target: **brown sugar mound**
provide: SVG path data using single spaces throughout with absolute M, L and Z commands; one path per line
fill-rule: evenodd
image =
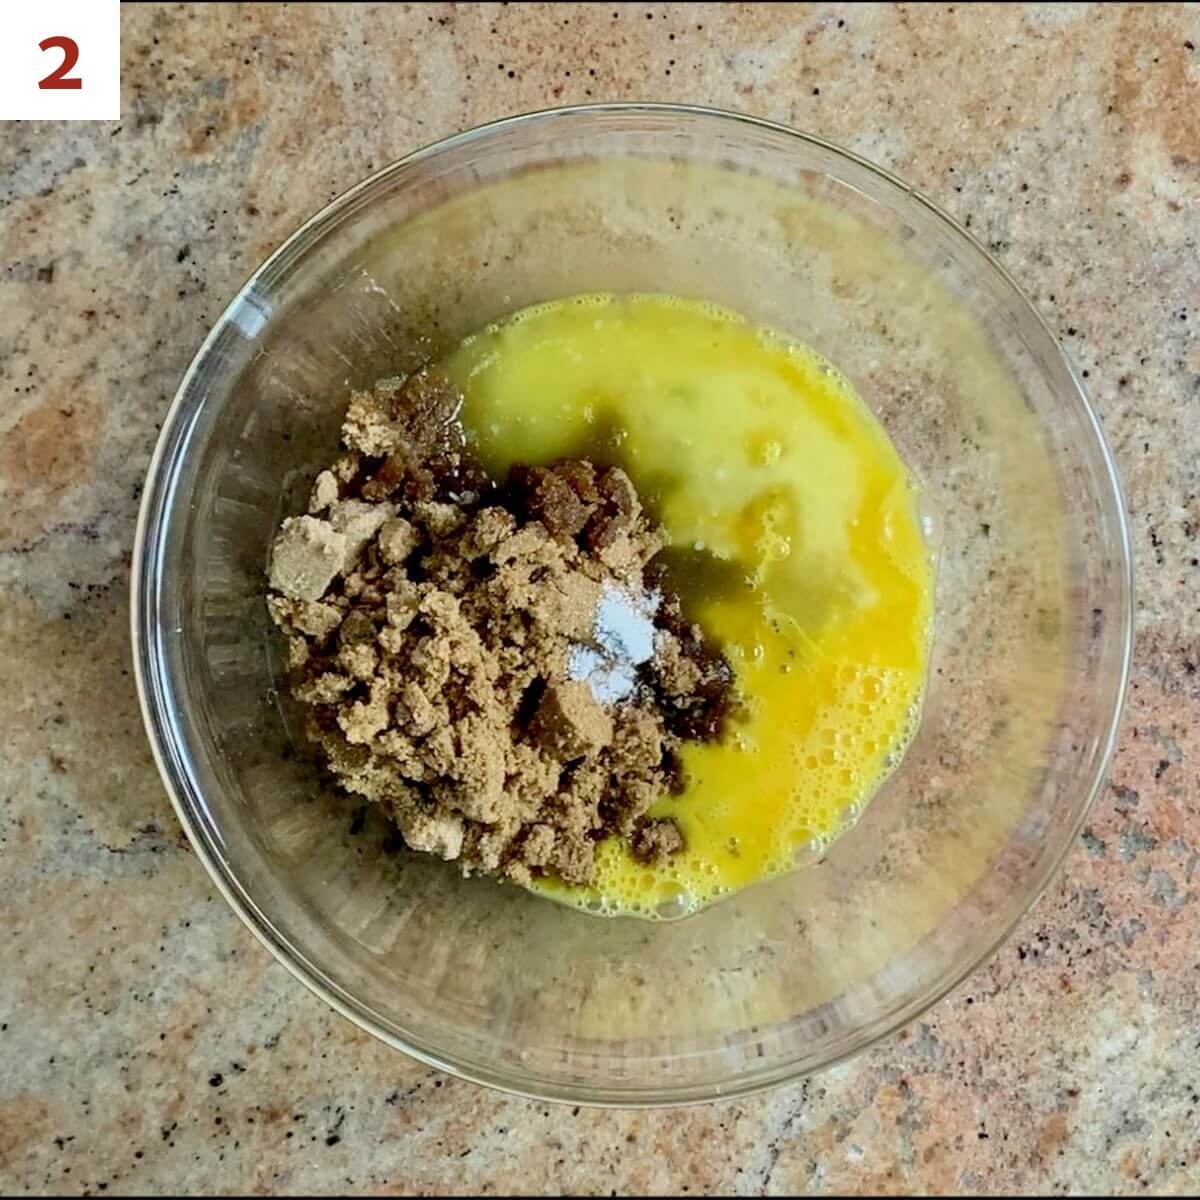
M 309 728 L 333 775 L 345 789 L 382 805 L 410 847 L 519 883 L 545 873 L 577 885 L 592 881 L 596 843 L 613 834 L 628 839 L 632 853 L 647 863 L 663 863 L 685 846 L 675 822 L 646 818 L 647 809 L 664 794 L 682 789 L 678 749 L 684 741 L 720 738 L 732 700 L 732 671 L 650 565 L 664 543 L 625 472 L 580 460 L 514 468 L 503 484 L 490 480 L 471 457 L 458 416 L 462 398 L 444 379 L 422 372 L 352 396 L 341 432 L 345 453 L 315 479 L 307 515 L 285 519 L 275 542 L 269 576 L 269 614 L 287 638 L 293 695 L 310 710 Z

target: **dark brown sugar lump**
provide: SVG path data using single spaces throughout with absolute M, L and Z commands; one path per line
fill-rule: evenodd
M 733 700 L 733 675 L 724 656 L 687 617 L 653 561 L 665 542 L 624 471 L 580 459 L 514 468 L 505 480 L 490 480 L 474 460 L 458 416 L 462 399 L 447 381 L 427 371 L 352 396 L 342 428 L 343 452 L 314 481 L 307 513 L 284 520 L 274 543 L 268 578 L 268 611 L 286 638 L 292 693 L 308 710 L 310 734 L 340 786 L 382 806 L 410 847 L 517 883 L 545 873 L 577 885 L 592 881 L 595 845 L 612 834 L 628 839 L 632 853 L 646 863 L 663 863 L 685 846 L 677 824 L 645 816 L 654 801 L 681 788 L 678 750 L 685 741 L 720 738 Z

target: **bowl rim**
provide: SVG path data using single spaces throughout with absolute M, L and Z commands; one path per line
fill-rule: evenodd
M 192 846 L 214 884 L 244 924 L 286 970 L 342 1016 L 396 1050 L 449 1075 L 519 1097 L 559 1103 L 616 1108 L 679 1107 L 748 1096 L 825 1071 L 882 1042 L 936 1005 L 995 954 L 1039 901 L 1074 846 L 1106 779 L 1120 731 L 1132 660 L 1134 596 L 1133 562 L 1125 494 L 1115 460 L 1084 384 L 1054 331 L 1015 279 L 967 229 L 934 202 L 884 168 L 821 137 L 777 122 L 714 106 L 632 101 L 550 107 L 499 118 L 438 139 L 394 160 L 335 197 L 290 234 L 244 281 L 218 316 L 186 369 L 164 418 L 148 468 L 136 528 L 131 569 L 130 633 L 134 671 L 143 721 L 162 782 Z M 210 831 L 186 799 L 186 777 L 174 769 L 155 676 L 158 665 L 144 619 L 153 604 L 155 581 L 147 575 L 151 529 L 160 523 L 168 489 L 163 470 L 168 448 L 185 416 L 192 382 L 218 337 L 248 293 L 301 243 L 340 218 L 361 194 L 389 176 L 426 160 L 521 125 L 595 115 L 695 117 L 783 135 L 853 164 L 901 192 L 974 249 L 1035 320 L 1055 348 L 1074 390 L 1083 429 L 1090 434 L 1102 468 L 1100 486 L 1108 492 L 1119 557 L 1114 576 L 1119 593 L 1119 668 L 1087 790 L 1069 834 L 1035 880 L 1020 908 L 983 947 L 943 978 L 932 992 L 889 1014 L 867 1040 L 836 1053 L 818 1067 L 806 1069 L 785 1061 L 724 1086 L 703 1082 L 661 1088 L 575 1085 L 481 1066 L 409 1040 L 382 1026 L 365 1007 L 288 942 L 223 863 Z

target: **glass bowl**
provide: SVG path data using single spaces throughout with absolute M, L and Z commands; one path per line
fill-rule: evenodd
M 149 471 L 134 559 L 133 641 L 145 720 L 166 785 L 198 854 L 240 917 L 295 975 L 356 1024 L 424 1062 L 492 1086 L 575 1103 L 664 1105 L 745 1093 L 819 1070 L 890 1033 L 936 1001 L 992 952 L 1043 890 L 1080 828 L 1112 751 L 1127 675 L 1131 629 L 1130 557 L 1119 479 L 1080 382 L 1045 323 L 1006 274 L 965 231 L 911 189 L 857 157 L 782 127 L 715 110 L 639 104 L 562 109 L 503 120 L 414 153 L 353 188 L 303 226 L 255 272 L 213 327 L 178 389 Z M 842 368 L 925 485 L 939 558 L 932 668 L 919 732 L 902 764 L 825 858 L 675 923 L 596 918 L 386 847 L 382 822 L 323 785 L 286 703 L 262 597 L 269 542 L 281 516 L 300 510 L 309 479 L 332 454 L 348 391 L 412 368 L 489 321 L 535 301 L 599 290 L 667 292 L 715 301 L 799 338 Z

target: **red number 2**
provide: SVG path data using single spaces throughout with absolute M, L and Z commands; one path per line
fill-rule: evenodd
M 78 77 L 69 77 L 69 73 L 75 66 L 79 57 L 79 48 L 74 39 L 64 36 L 52 36 L 40 41 L 39 48 L 43 51 L 58 49 L 63 52 L 63 60 L 56 69 L 39 81 L 38 85 L 39 89 L 54 90 L 74 90 L 82 88 L 82 79 Z

